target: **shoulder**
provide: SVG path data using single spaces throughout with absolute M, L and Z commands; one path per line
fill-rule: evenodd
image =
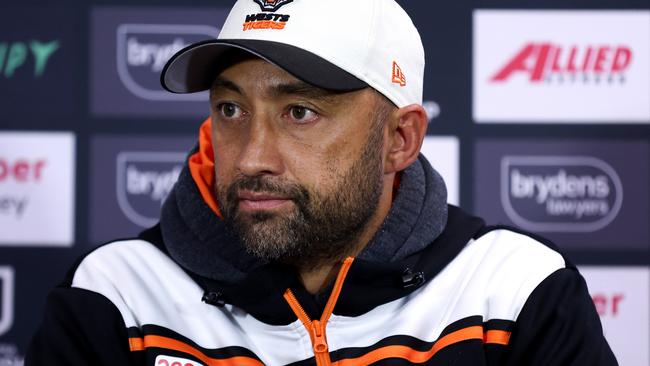
M 486 320 L 497 319 L 516 321 L 529 297 L 542 282 L 557 271 L 564 271 L 570 266 L 558 249 L 551 244 L 528 234 L 501 227 L 485 227 L 474 235 L 460 252 L 439 275 L 434 282 L 441 282 L 458 291 L 459 301 L 467 305 L 461 306 L 472 308 Z
M 202 295 L 202 290 L 181 267 L 168 256 L 165 252 L 149 241 L 141 239 L 129 239 L 107 243 L 81 258 L 77 265 L 73 267 L 68 276 L 67 287 L 84 290 L 100 295 L 110 301 L 119 311 L 128 327 L 136 325 L 145 319 L 153 321 L 175 311 L 173 304 L 185 302 L 187 298 L 200 299 Z

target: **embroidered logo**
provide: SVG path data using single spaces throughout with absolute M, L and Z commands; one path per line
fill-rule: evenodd
M 243 24 L 243 31 L 263 29 L 271 29 L 280 30 L 284 29 L 285 25 L 289 21 L 290 15 L 263 13 L 257 14 L 251 14 L 246 16 L 246 20 Z
M 254 0 L 260 7 L 262 11 L 265 11 L 274 12 L 284 5 L 292 2 L 294 0 Z
M 394 61 L 393 60 L 392 71 L 392 82 L 398 84 L 403 87 L 406 86 L 406 78 L 398 64 Z

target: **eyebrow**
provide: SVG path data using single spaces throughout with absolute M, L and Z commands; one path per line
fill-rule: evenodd
M 298 81 L 299 82 L 293 82 L 275 85 L 271 88 L 271 92 L 275 95 L 295 95 L 313 99 L 323 100 L 326 101 L 330 100 L 338 94 L 337 93 L 316 87 L 307 83 Z
M 221 89 L 221 88 L 230 90 L 231 91 L 235 92 L 241 95 L 243 95 L 243 93 L 239 87 L 233 82 L 229 80 L 217 77 L 214 81 L 211 87 L 211 91 L 214 91 L 216 89 Z
M 316 87 L 304 82 L 298 81 L 295 82 L 283 83 L 271 86 L 267 93 L 272 96 L 300 96 L 311 99 L 315 99 L 330 103 L 334 97 L 341 94 Z M 210 91 L 221 89 L 226 89 L 244 96 L 244 92 L 236 83 L 224 78 L 219 77 L 214 80 Z

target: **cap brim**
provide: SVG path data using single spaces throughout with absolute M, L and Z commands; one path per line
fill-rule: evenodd
M 324 59 L 312 53 L 291 45 L 277 42 L 260 40 L 226 39 L 222 40 L 211 40 L 193 44 L 177 52 L 166 64 L 161 75 L 161 84 L 167 90 L 174 93 L 190 93 L 208 90 L 218 74 L 231 58 L 225 56 L 227 52 L 236 49 L 243 50 L 278 66 L 302 81 L 324 89 L 339 92 L 344 92 L 362 89 L 369 86 L 353 75 Z

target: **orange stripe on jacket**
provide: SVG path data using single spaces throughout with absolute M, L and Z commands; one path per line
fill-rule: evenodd
M 209 357 L 199 350 L 183 342 L 171 338 L 153 335 L 148 335 L 143 338 L 130 338 L 129 343 L 131 347 L 131 351 L 141 351 L 147 348 L 157 348 L 173 350 L 185 353 L 193 356 L 209 366 L 263 366 L 264 364 L 258 360 L 253 358 L 242 356 L 238 356 L 222 359 L 217 359 Z
M 348 366 L 372 364 L 381 360 L 392 358 L 399 358 L 407 360 L 413 363 L 422 363 L 427 361 L 441 350 L 449 346 L 462 341 L 476 339 L 481 340 L 485 343 L 508 345 L 511 332 L 496 330 L 491 330 L 484 333 L 482 326 L 471 326 L 448 334 L 437 341 L 433 344 L 432 348 L 426 351 L 417 351 L 407 346 L 397 345 L 383 347 L 372 351 L 360 357 L 351 359 L 345 359 L 332 363 L 336 366 Z
M 508 345 L 510 340 L 511 332 L 499 330 L 487 330 L 484 335 L 484 343 L 493 344 Z

